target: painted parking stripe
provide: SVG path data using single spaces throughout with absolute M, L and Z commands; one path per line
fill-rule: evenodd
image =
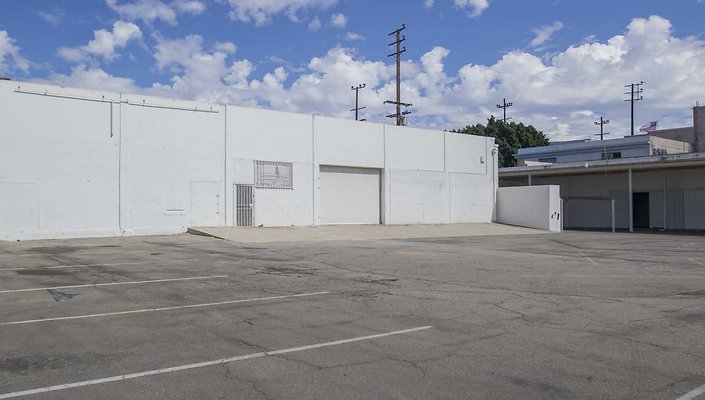
M 53 255 L 50 253 L 26 253 L 22 254 L 6 253 L 1 253 L 0 256 L 1 257 L 47 257 Z M 123 254 L 123 252 L 117 251 L 102 251 L 104 252 L 96 251 L 91 251 L 90 254 L 93 255 L 100 255 L 119 254 Z
M 705 279 L 705 276 L 689 275 L 662 275 L 658 276 L 636 275 L 522 275 L 522 277 L 527 278 L 611 278 L 625 278 L 634 279 L 638 278 L 659 279 Z
M 181 278 L 176 278 L 152 280 L 118 282 L 102 283 L 88 284 L 64 286 L 46 287 L 32 288 L 18 289 L 0 290 L 0 294 L 37 291 L 52 290 L 58 290 L 75 288 L 98 287 L 106 286 L 127 285 L 147 284 L 184 281 L 203 280 L 229 277 L 229 275 L 215 275 L 211 276 L 205 276 Z
M 252 359 L 291 353 L 358 342 L 411 333 L 431 329 L 432 325 L 414 328 L 346 339 L 278 350 L 254 353 L 215 360 L 158 369 L 97 379 L 45 387 L 34 389 L 0 394 L 0 399 L 14 398 L 67 389 L 101 384 L 175 372 L 247 360 Z
M 28 324 L 33 323 L 58 321 L 116 316 L 153 312 L 186 309 L 210 307 L 223 305 L 274 300 L 292 298 L 322 295 L 330 293 L 326 291 L 324 292 L 318 292 L 275 296 L 247 299 L 242 299 L 218 302 L 165 307 L 142 309 L 105 313 L 91 314 L 60 317 L 47 318 L 28 320 L 13 321 L 0 323 L 0 326 Z
M 700 396 L 705 394 L 705 385 L 703 385 L 682 396 L 675 400 L 694 400 Z
M 108 263 L 89 263 L 77 264 L 37 267 L 24 267 L 2 268 L 1 267 L 0 272 L 7 272 L 27 270 L 58 269 L 75 268 L 84 268 L 110 266 L 137 265 L 142 265 L 146 264 L 155 265 L 173 264 L 179 262 L 184 262 L 199 261 L 196 259 L 177 259 L 179 260 L 159 261 L 138 261 L 130 262 Z

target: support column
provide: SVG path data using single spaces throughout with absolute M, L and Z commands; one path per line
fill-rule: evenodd
M 632 174 L 632 170 L 631 167 L 628 171 L 628 190 L 629 212 L 629 232 L 633 232 L 634 231 L 633 222 L 633 195 Z
M 532 176 L 530 173 L 528 176 L 528 186 L 532 186 Z

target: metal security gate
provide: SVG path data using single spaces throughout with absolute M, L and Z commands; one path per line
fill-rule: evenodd
M 235 184 L 236 212 L 236 226 L 243 227 L 254 226 L 254 185 L 245 185 Z

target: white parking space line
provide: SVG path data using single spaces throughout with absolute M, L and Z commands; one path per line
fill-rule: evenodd
M 153 280 L 118 282 L 102 283 L 88 284 L 63 286 L 45 287 L 32 288 L 18 289 L 0 290 L 0 294 L 37 291 L 50 290 L 55 290 L 75 288 L 98 287 L 105 286 L 128 285 L 159 283 L 183 281 L 204 280 L 209 279 L 224 278 L 230 275 L 214 275 L 212 276 L 205 276 L 181 278 L 161 279 Z
M 0 257 L 45 257 L 55 255 L 50 253 L 26 253 L 22 254 L 2 253 Z M 83 254 L 90 255 L 100 255 L 119 254 L 123 254 L 119 251 L 106 251 L 102 252 L 96 251 L 90 251 Z
M 14 398 L 67 389 L 95 385 L 144 377 L 217 365 L 258 358 L 297 352 L 358 342 L 411 333 L 431 329 L 433 326 L 425 326 L 415 328 L 340 340 L 278 350 L 255 353 L 208 361 L 140 372 L 78 382 L 45 387 L 34 389 L 0 394 L 0 399 Z
M 582 250 L 578 249 L 578 250 L 583 257 L 590 261 L 593 265 L 597 265 L 597 263 L 592 259 L 585 254 Z
M 5 322 L 0 323 L 0 326 L 28 324 L 34 323 L 56 321 L 104 317 L 152 312 L 208 307 L 232 304 L 263 301 L 303 297 L 329 294 L 329 292 L 325 291 L 323 292 L 304 293 L 300 294 L 275 296 L 247 299 L 242 299 L 218 302 L 165 307 L 133 310 L 105 313 L 90 314 L 71 316 L 36 319 Z
M 700 396 L 705 395 L 705 385 L 703 385 L 682 396 L 675 400 L 694 400 Z
M 522 277 L 527 278 L 606 278 L 610 278 L 647 279 L 705 279 L 705 276 L 681 275 L 659 275 L 655 276 L 641 275 L 547 275 L 542 275 L 538 274 L 536 275 L 522 275 Z
M 9 272 L 27 270 L 56 269 L 75 268 L 84 268 L 110 266 L 137 265 L 151 264 L 152 265 L 159 265 L 172 264 L 180 262 L 184 262 L 199 261 L 196 259 L 178 259 L 180 260 L 158 261 L 136 261 L 130 262 L 108 263 L 87 263 L 79 264 L 63 265 L 40 267 L 24 267 L 4 268 L 0 268 L 0 272 Z
M 695 260 L 697 259 L 692 258 L 688 258 L 688 260 L 692 261 L 692 262 L 697 264 L 700 265 L 705 266 L 705 263 Z

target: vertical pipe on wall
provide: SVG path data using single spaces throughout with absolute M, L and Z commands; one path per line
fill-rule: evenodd
M 318 216 L 319 211 L 317 209 L 316 205 L 316 201 L 317 195 L 320 199 L 320 185 L 317 181 L 317 174 L 318 176 L 318 181 L 320 181 L 320 166 L 317 166 L 316 148 L 315 141 L 315 115 L 312 115 L 311 145 L 312 147 L 312 203 L 312 225 L 317 227 L 319 219 Z M 317 167 L 319 174 L 316 173 Z
M 113 120 L 113 105 L 114 101 L 112 99 L 109 103 L 110 109 L 110 137 L 111 139 L 114 135 Z
M 532 175 L 530 174 L 528 174 L 528 186 L 532 186 Z
M 121 236 L 123 232 L 122 209 L 122 127 L 121 123 L 122 119 L 121 111 L 122 107 L 122 95 L 120 92 L 118 99 L 119 99 L 118 106 L 119 115 L 118 122 L 118 226 Z M 111 102 L 111 110 L 113 106 Z
M 665 232 L 667 228 L 667 175 L 667 171 L 665 168 L 663 171 L 663 231 Z
M 629 232 L 633 232 L 634 231 L 633 222 L 633 198 L 632 175 L 632 170 L 631 167 L 628 171 L 628 188 L 629 220 Z
M 391 172 L 388 166 L 388 157 L 387 153 L 389 149 L 388 142 L 387 125 L 385 123 L 382 127 L 383 131 L 383 156 L 385 189 L 384 198 L 384 224 L 389 226 L 392 222 L 392 209 L 391 205 L 392 195 Z
M 224 199 L 223 226 L 228 227 L 228 200 L 230 196 L 228 194 L 228 183 L 227 179 L 228 175 L 228 167 L 227 169 L 228 161 L 227 131 L 227 105 L 223 104 L 224 124 L 224 151 L 224 173 L 223 177 L 224 191 Z
M 493 139 L 493 148 L 491 152 L 493 162 L 492 165 L 492 215 L 491 220 L 493 223 L 497 221 L 497 193 L 499 184 L 498 179 L 498 146 Z M 486 145 L 489 140 L 491 139 L 486 139 Z
M 616 219 L 615 200 L 613 199 L 610 200 L 611 208 L 611 215 L 612 231 L 613 233 L 616 232 Z
M 448 208 L 447 216 L 448 220 L 448 224 L 452 224 L 451 201 L 451 177 L 447 167 L 447 155 L 446 138 L 448 133 L 444 131 L 443 134 L 443 155 L 444 171 L 447 179 L 446 184 L 447 184 Z

